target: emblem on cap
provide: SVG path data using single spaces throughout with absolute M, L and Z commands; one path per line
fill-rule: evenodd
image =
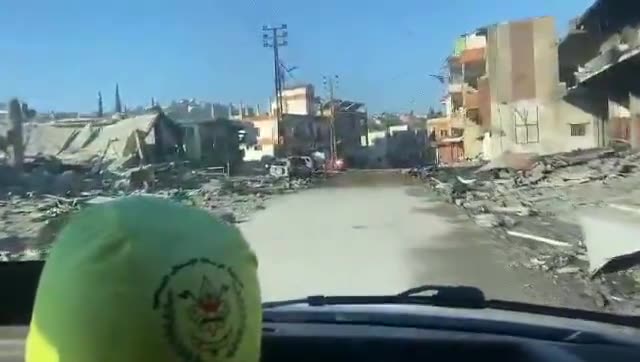
M 164 335 L 177 354 L 186 361 L 204 361 L 230 358 L 235 354 L 245 330 L 246 313 L 242 290 L 243 286 L 232 269 L 225 265 L 211 261 L 205 258 L 196 258 L 170 268 L 170 272 L 163 277 L 161 282 L 154 294 L 153 307 L 159 314 L 163 320 Z

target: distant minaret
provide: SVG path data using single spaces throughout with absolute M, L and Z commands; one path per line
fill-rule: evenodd
M 120 85 L 116 84 L 115 95 L 115 112 L 118 113 L 122 113 L 123 109 L 122 110 L 122 105 L 119 92 L 119 86 Z
M 102 117 L 104 116 L 103 107 L 103 101 L 102 97 L 101 92 L 98 92 L 98 106 L 97 117 Z
M 154 97 L 152 97 L 151 100 L 151 107 L 155 107 L 156 106 L 156 102 Z

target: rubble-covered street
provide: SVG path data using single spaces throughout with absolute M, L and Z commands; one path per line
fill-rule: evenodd
M 507 153 L 483 166 L 442 168 L 436 171 L 423 171 L 421 177 L 450 202 L 464 209 L 474 221 L 501 240 L 503 252 L 509 256 L 511 267 L 534 269 L 548 273 L 556 284 L 593 300 L 599 308 L 616 312 L 636 314 L 640 311 L 640 269 L 637 265 L 640 249 L 635 241 L 640 210 L 640 191 L 636 188 L 640 181 L 640 154 L 626 150 L 594 149 L 540 157 L 532 155 Z
M 22 182 L 8 186 L 5 181 L 0 198 L 0 215 L 2 227 L 0 231 L 0 257 L 2 261 L 37 259 L 44 258 L 49 246 L 70 215 L 85 207 L 129 195 L 149 195 L 166 198 L 203 208 L 231 223 L 241 223 L 247 220 L 252 213 L 263 208 L 265 201 L 275 195 L 293 192 L 309 185 L 309 180 L 298 180 L 278 179 L 268 176 L 227 177 L 208 168 L 194 168 L 185 163 L 162 164 L 131 169 L 122 174 L 108 173 L 97 175 L 84 171 L 66 171 L 55 174 L 46 170 L 52 166 L 51 161 L 27 173 L 18 174 L 9 168 L 2 170 L 3 178 L 12 175 Z M 141 174 L 154 180 L 143 187 L 137 187 L 136 183 Z
M 497 248 L 494 237 L 468 219 L 464 212 L 440 200 L 418 182 L 402 176 L 397 170 L 353 170 L 329 180 L 319 187 L 275 199 L 269 203 L 269 207 L 240 227 L 256 252 L 259 260 L 262 291 L 264 300 L 280 300 L 312 295 L 368 295 L 393 294 L 403 290 L 425 284 L 446 285 L 467 285 L 481 288 L 489 298 L 558 306 L 570 305 L 575 308 L 594 308 L 592 301 L 555 284 L 539 270 L 517 269 L 510 268 L 510 257 Z M 309 213 L 309 205 L 313 205 L 313 213 Z

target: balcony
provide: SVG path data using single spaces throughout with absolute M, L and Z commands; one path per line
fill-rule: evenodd
M 578 82 L 581 83 L 586 81 L 600 74 L 610 68 L 614 65 L 628 60 L 634 58 L 640 54 L 640 47 L 631 48 L 626 44 L 621 44 L 606 50 L 596 57 L 584 65 L 584 67 L 579 67 L 575 75 Z

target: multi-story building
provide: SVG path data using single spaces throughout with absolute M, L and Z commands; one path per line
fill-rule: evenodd
M 565 85 L 560 83 L 558 43 L 554 17 L 540 17 L 493 25 L 488 28 L 487 47 L 487 84 L 489 97 L 482 99 L 481 107 L 490 118 L 484 140 L 485 149 L 492 156 L 496 156 L 506 151 L 546 154 L 595 147 L 597 143 L 597 118 L 574 104 L 575 95 L 568 92 Z
M 559 45 L 561 78 L 570 88 L 570 92 L 574 94 L 574 104 L 600 120 L 596 128 L 599 145 L 605 145 L 612 141 L 628 142 L 634 147 L 640 146 L 640 72 L 640 2 L 632 0 L 598 0 L 581 15 L 570 23 L 568 34 Z
M 447 60 L 448 75 L 446 93 L 442 101 L 445 109 L 445 117 L 439 118 L 437 122 L 430 122 L 439 128 L 434 134 L 438 147 L 440 160 L 447 163 L 466 158 L 475 158 L 483 153 L 481 137 L 482 136 L 481 125 L 487 122 L 480 110 L 480 99 L 487 94 L 486 66 L 487 29 L 480 29 L 471 33 L 460 36 L 456 41 L 453 53 Z
M 305 85 L 297 86 L 283 89 L 282 94 L 282 114 L 308 115 L 312 115 L 316 114 L 315 92 L 313 86 L 309 84 Z M 271 103 L 271 113 L 275 115 L 276 106 L 276 102 L 274 99 Z
M 308 154 L 315 151 L 329 151 L 329 122 L 324 117 L 313 115 L 284 114 L 279 124 L 275 115 L 264 115 L 245 118 L 243 121 L 248 139 L 253 140 L 244 147 L 246 161 L 258 161 L 265 157 L 273 157 L 281 155 Z
M 349 164 L 353 165 L 359 161 L 355 159 L 360 157 L 363 142 L 362 138 L 365 137 L 364 144 L 368 144 L 368 114 L 364 103 L 345 100 L 335 100 L 332 102 L 328 102 L 322 105 L 319 114 L 325 119 L 327 123 L 334 122 L 336 147 L 337 156 L 340 158 L 345 158 Z
M 576 93 L 567 91 L 566 86 L 560 82 L 560 68 L 555 23 L 553 17 L 540 17 L 491 25 L 461 38 L 452 57 L 448 58 L 450 71 L 448 95 L 445 99 L 448 119 L 464 128 L 461 137 L 465 158 L 472 158 L 481 153 L 485 159 L 490 159 L 507 151 L 546 154 L 598 146 L 598 117 L 576 105 Z M 436 138 L 445 136 L 436 134 Z

